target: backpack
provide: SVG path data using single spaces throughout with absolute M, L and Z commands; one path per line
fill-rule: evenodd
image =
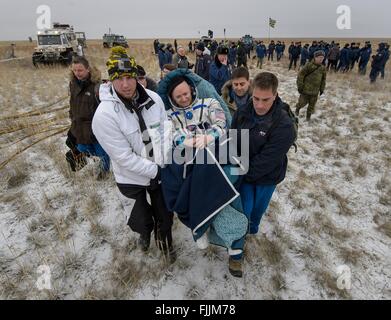
M 288 104 L 284 103 L 283 104 L 283 108 L 291 120 L 292 121 L 295 135 L 295 137 L 294 141 L 292 145 L 295 149 L 295 153 L 297 153 L 298 149 L 297 141 L 298 135 L 299 123 L 299 119 L 294 113 Z M 273 123 L 270 127 L 267 133 L 268 137 L 270 135 L 273 130 L 274 129 L 278 126 L 281 120 L 282 116 L 282 113 Z

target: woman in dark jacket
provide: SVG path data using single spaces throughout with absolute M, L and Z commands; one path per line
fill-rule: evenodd
M 79 151 L 86 154 L 99 157 L 101 161 L 101 169 L 97 177 L 99 180 L 105 178 L 110 168 L 110 158 L 97 141 L 92 131 L 91 124 L 96 110 L 99 104 L 98 94 L 100 82 L 100 74 L 97 69 L 90 67 L 89 62 L 83 57 L 74 57 L 71 68 L 70 95 L 70 118 L 72 122 L 70 132 L 76 142 L 76 146 Z

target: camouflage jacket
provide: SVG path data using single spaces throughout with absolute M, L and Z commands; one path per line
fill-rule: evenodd
M 306 95 L 317 96 L 321 92 L 325 91 L 326 81 L 326 68 L 322 65 L 318 65 L 311 61 L 307 63 L 304 67 L 299 73 L 297 80 L 297 86 L 299 92 Z

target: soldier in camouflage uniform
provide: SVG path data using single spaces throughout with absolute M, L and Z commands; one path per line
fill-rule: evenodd
M 306 118 L 308 122 L 315 110 L 315 106 L 318 99 L 318 95 L 322 95 L 325 89 L 326 81 L 326 68 L 322 63 L 325 57 L 324 51 L 320 50 L 314 53 L 314 59 L 310 62 L 306 64 L 304 68 L 300 71 L 298 75 L 297 82 L 298 89 L 300 96 L 299 100 L 296 106 L 296 115 L 298 116 L 301 108 L 305 107 L 308 103 L 307 114 Z

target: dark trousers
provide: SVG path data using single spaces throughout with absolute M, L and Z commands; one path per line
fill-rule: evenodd
M 359 72 L 361 75 L 365 75 L 366 73 L 366 72 L 368 61 L 360 61 L 359 66 Z
M 249 68 L 247 66 L 247 60 L 243 60 L 239 59 L 238 60 L 237 68 L 238 68 L 243 65 L 245 68 Z
M 292 67 L 293 64 L 295 69 L 296 69 L 297 65 L 298 57 L 292 57 L 290 61 L 289 67 L 289 71 Z
M 343 61 L 340 60 L 339 64 L 337 68 L 337 71 L 341 71 L 345 73 L 346 72 L 349 70 L 349 64 L 347 62 Z
M 337 60 L 328 60 L 327 69 L 328 70 L 330 70 L 330 66 L 332 70 L 336 71 L 337 69 Z
M 384 79 L 385 77 L 385 66 L 386 65 L 382 66 L 380 73 L 381 73 L 381 78 Z
M 372 67 L 371 71 L 370 76 L 371 83 L 374 83 L 381 72 L 381 69 Z
M 139 233 L 141 235 L 149 237 L 152 231 L 154 231 L 155 240 L 160 240 L 164 244 L 168 243 L 169 248 L 172 244 L 172 235 L 173 213 L 168 212 L 164 200 L 161 188 L 160 186 L 154 190 L 141 186 L 118 184 L 120 192 L 126 197 L 135 201 L 131 209 L 130 216 L 128 223 L 129 227 L 135 232 Z M 147 193 L 150 195 L 151 204 L 148 203 L 147 198 Z

